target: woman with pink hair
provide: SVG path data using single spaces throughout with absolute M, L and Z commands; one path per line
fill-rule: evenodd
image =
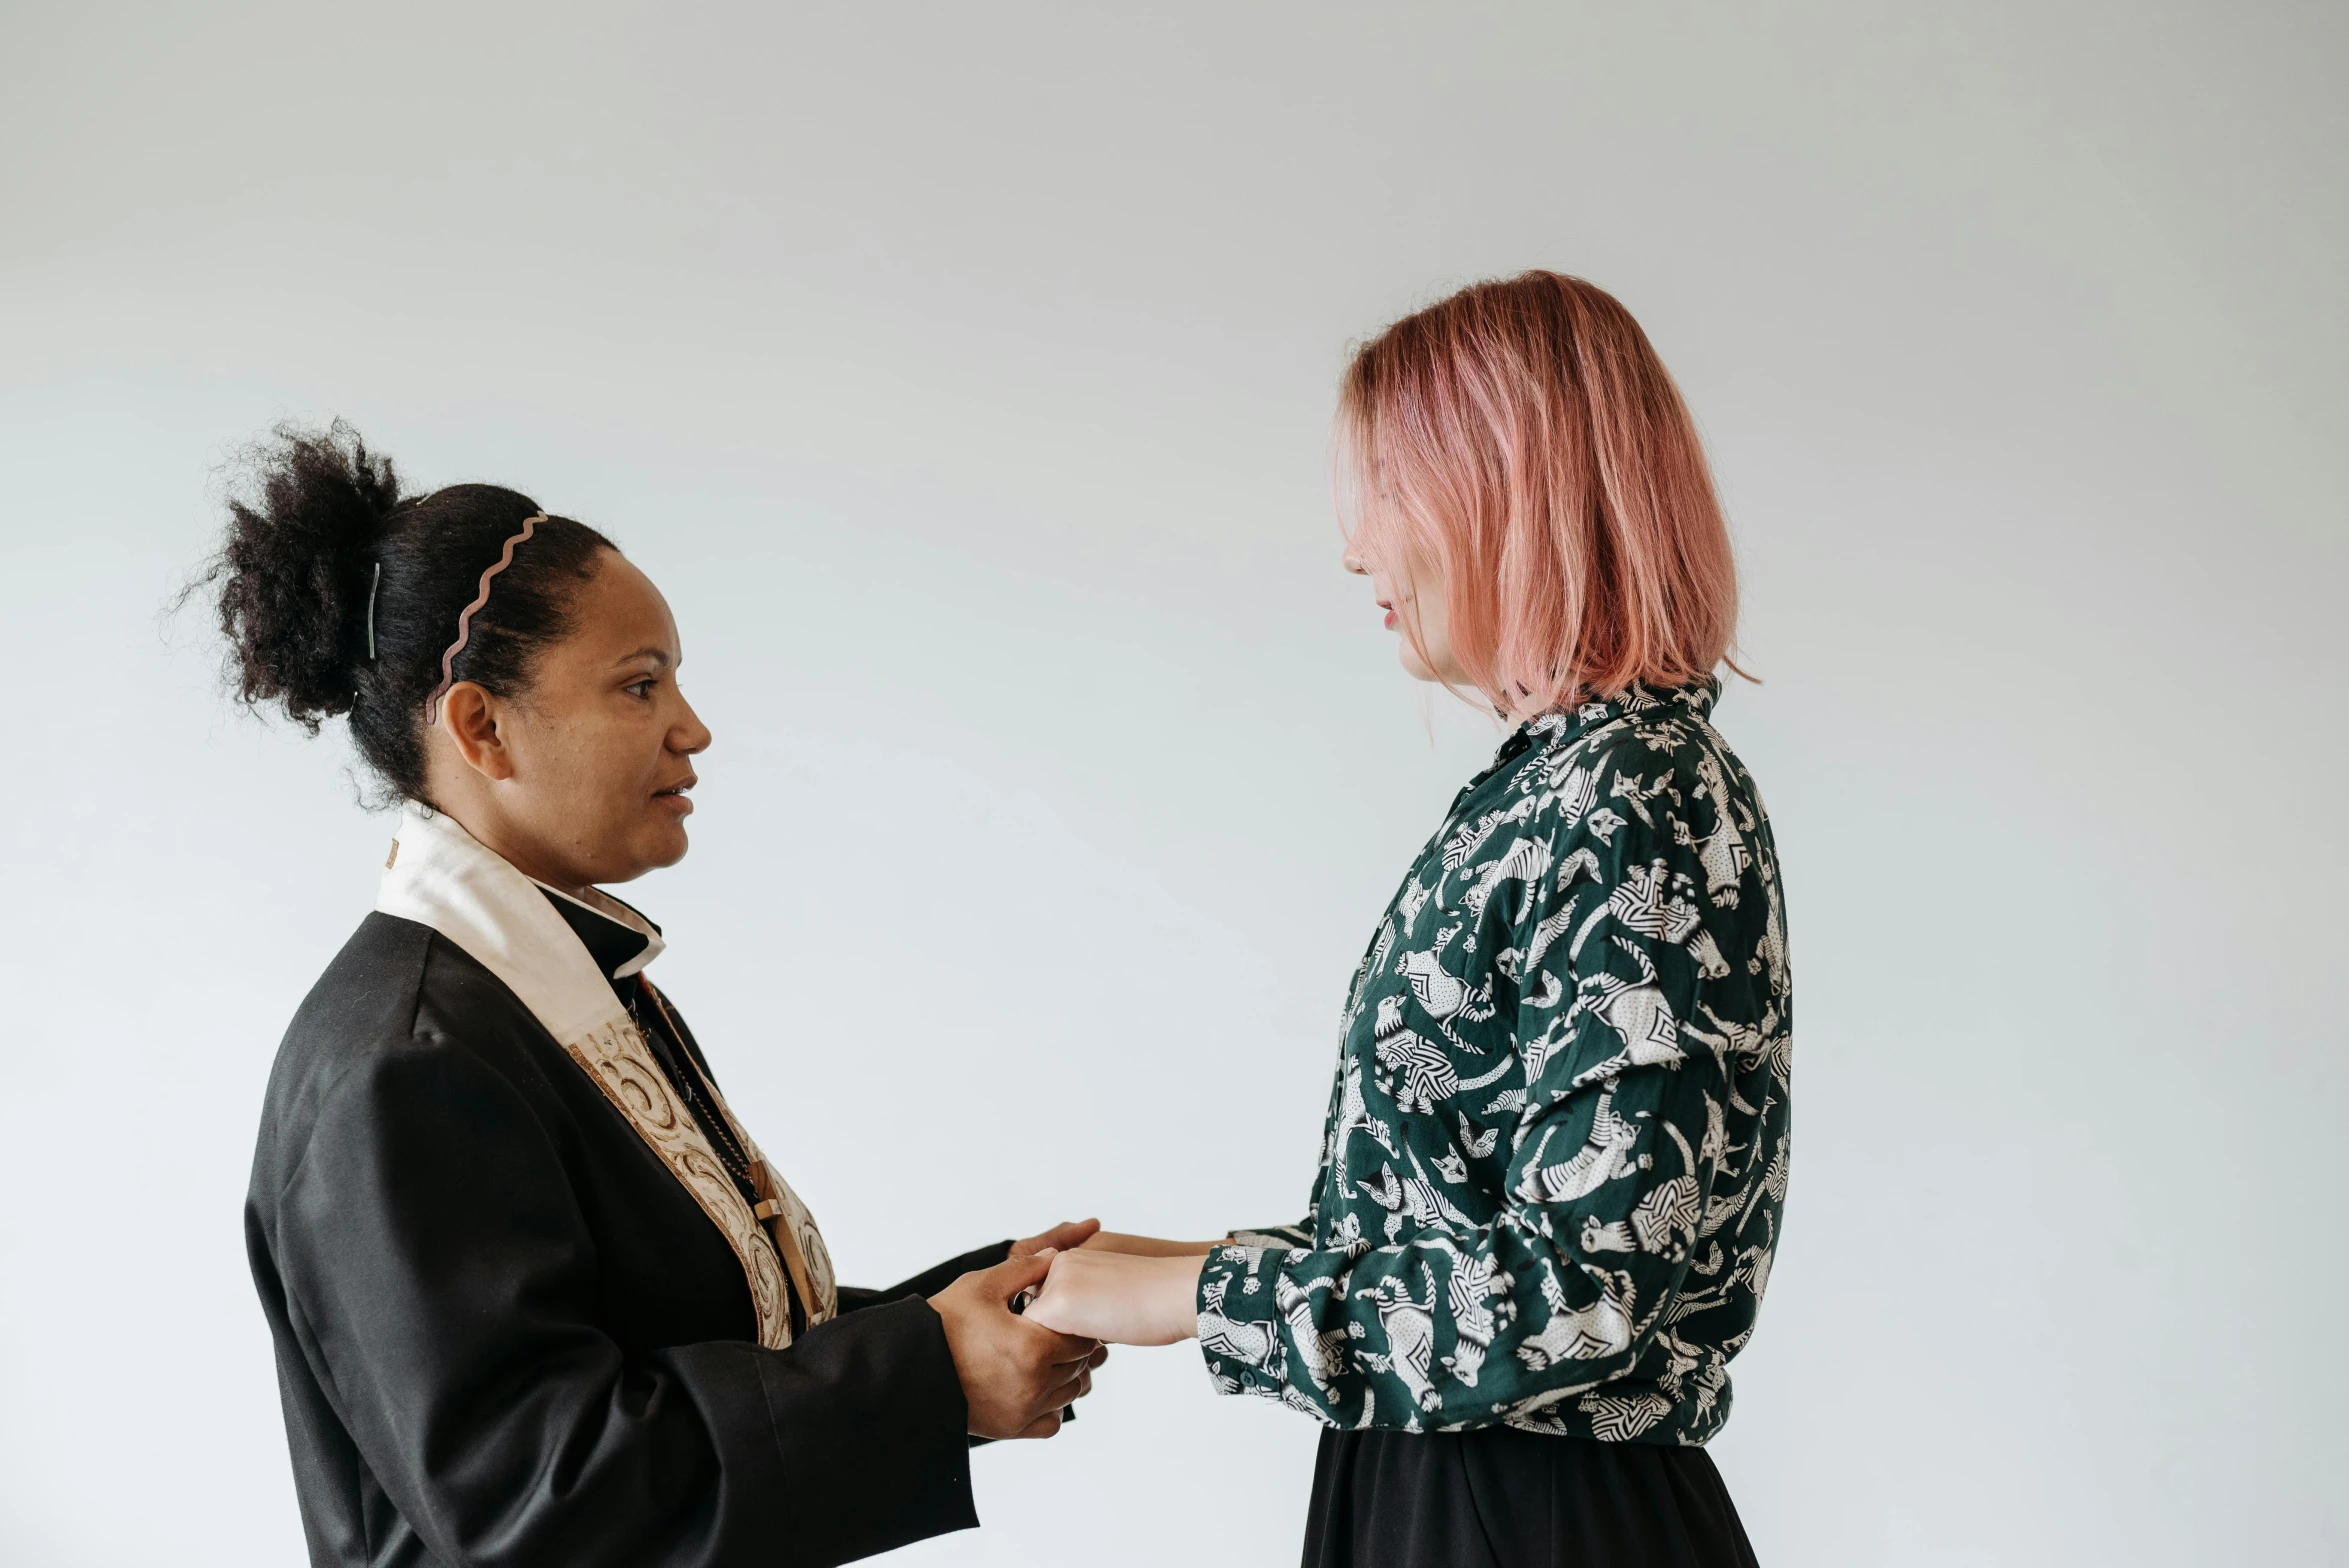
M 1302 1220 L 1196 1244 L 1105 1234 L 1058 1256 L 1029 1317 L 1063 1333 L 1142 1345 L 1197 1337 L 1218 1391 L 1271 1396 L 1325 1423 L 1304 1548 L 1307 1565 L 1750 1565 L 1753 1553 L 1705 1445 L 1730 1412 L 1729 1361 L 1751 1336 L 1779 1237 L 1788 1168 L 1791 984 L 1774 837 L 1751 778 L 1709 719 L 1736 629 L 1733 557 L 1699 441 L 1677 390 L 1639 326 L 1614 298 L 1580 279 L 1535 272 L 1470 287 L 1389 327 L 1360 350 L 1344 378 L 1338 425 L 1352 531 L 1345 565 L 1371 580 L 1408 672 L 1480 703 L 1510 728 L 1494 762 L 1464 786 L 1379 921 L 1352 984 L 1319 1163 Z

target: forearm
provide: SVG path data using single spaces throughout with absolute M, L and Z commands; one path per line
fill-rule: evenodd
M 1149 1258 L 1180 1257 L 1203 1258 L 1221 1243 L 1183 1241 L 1102 1231 L 1081 1244 L 1085 1249 Z
M 1027 1318 L 1059 1332 L 1113 1343 L 1163 1346 L 1196 1336 L 1199 1327 L 1195 1296 L 1205 1253 L 1171 1253 L 1149 1256 L 1080 1249 L 1057 1256 L 1044 1290 L 1027 1309 Z

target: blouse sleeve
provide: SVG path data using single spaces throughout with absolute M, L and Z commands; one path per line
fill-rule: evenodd
M 1706 904 L 1694 849 L 1659 830 L 1614 820 L 1603 842 L 1585 826 L 1552 835 L 1546 875 L 1501 935 L 1513 944 L 1497 963 L 1513 1001 L 1525 1099 L 1500 1209 L 1483 1225 L 1437 1222 L 1377 1249 L 1235 1243 L 1211 1255 L 1199 1287 L 1200 1333 L 1212 1371 L 1226 1391 L 1271 1394 L 1337 1425 L 1461 1429 L 1519 1419 L 1626 1373 L 1666 1331 L 1688 1276 L 1692 1246 L 1724 1153 L 1721 1131 L 1729 1077 L 1716 1021 L 1754 1010 L 1752 977 L 1720 962 L 1717 926 L 1752 916 Z
M 375 1054 L 326 1091 L 309 1139 L 255 1240 L 254 1256 L 366 1466 L 439 1562 L 476 1564 L 664 1565 L 685 1568 L 751 1560 L 800 1565 L 835 1564 L 973 1523 L 962 1395 L 936 1314 L 918 1298 L 877 1306 L 808 1331 L 786 1350 L 715 1341 L 628 1355 L 599 1325 L 595 1244 L 538 1104 L 480 1055 L 447 1041 L 420 1040 Z

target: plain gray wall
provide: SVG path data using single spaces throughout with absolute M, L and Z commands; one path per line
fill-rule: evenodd
M 237 1221 L 260 1089 L 283 1022 L 370 900 L 389 825 L 356 809 L 343 750 L 233 713 L 200 612 L 160 614 L 215 530 L 223 461 L 277 418 L 346 414 L 422 483 L 495 478 L 609 529 L 672 596 L 688 643 L 687 685 L 716 730 L 689 862 L 631 889 L 676 939 L 663 964 L 743 1110 L 866 1282 L 1070 1213 L 1183 1235 L 1295 1217 L 1313 1165 L 1342 988 L 1384 898 L 1492 730 L 1408 687 L 1362 588 L 1338 573 L 1325 426 L 1347 343 L 1462 281 L 1540 264 L 1598 279 L 1644 320 L 1706 430 L 1744 559 L 1747 663 L 1719 718 L 1762 782 L 1785 853 L 1799 988 L 1797 1150 L 1788 1239 L 1718 1456 L 1765 1561 L 1787 1565 L 2324 1562 L 2349 1555 L 2341 1411 L 2344 803 L 2344 17 L 2328 5 L 1185 6 L 16 4 L 0 20 L 0 593 L 11 663 L 1 912 L 0 1557 L 18 1564 L 292 1563 L 301 1551 L 266 1343 Z M 1066 1437 L 975 1457 L 983 1531 L 908 1551 L 922 1564 L 1290 1563 L 1316 1432 L 1274 1405 L 1214 1399 L 1189 1348 L 1121 1354 Z

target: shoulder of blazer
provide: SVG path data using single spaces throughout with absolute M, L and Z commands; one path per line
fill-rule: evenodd
M 473 1052 L 535 1098 L 550 1091 L 541 1063 L 562 1054 L 537 1018 L 504 983 L 459 946 L 427 925 L 375 911 L 365 917 L 301 1002 L 280 1043 L 268 1085 L 253 1174 L 253 1197 L 274 1192 L 299 1164 L 321 1106 L 346 1076 L 392 1052 L 419 1049 L 455 1049 Z

